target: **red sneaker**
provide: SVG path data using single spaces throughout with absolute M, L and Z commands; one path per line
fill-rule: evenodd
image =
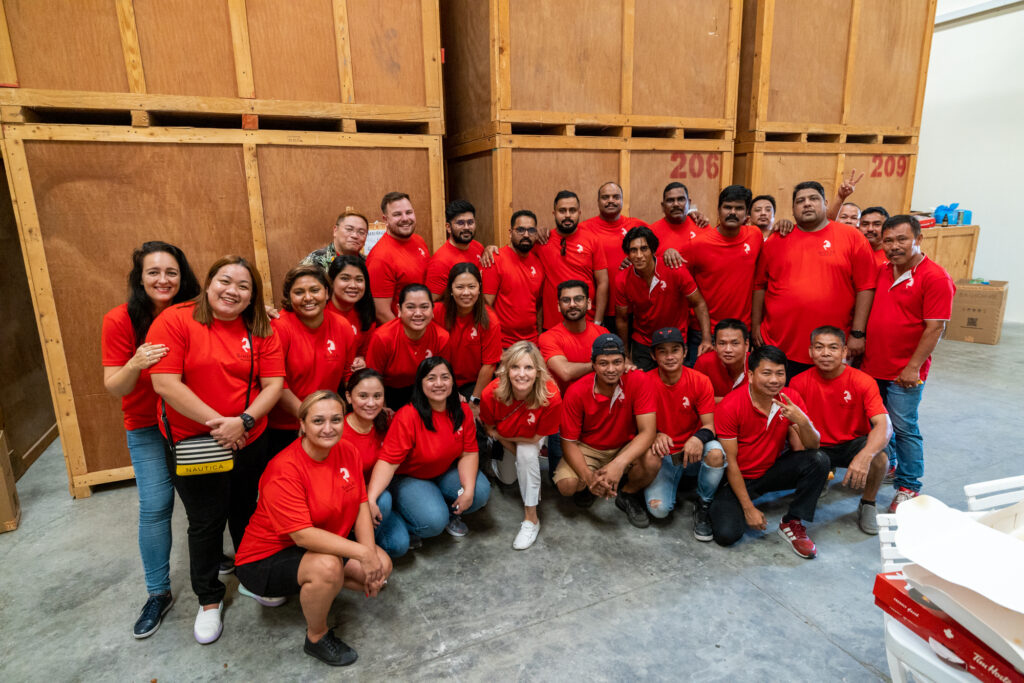
M 789 543 L 796 554 L 806 559 L 813 559 L 817 555 L 816 547 L 812 540 L 808 537 L 806 530 L 799 520 L 793 520 L 789 522 L 781 522 L 778 529 L 778 534 L 782 537 Z
M 919 492 L 903 487 L 899 487 L 887 511 L 891 514 L 896 512 L 897 508 L 901 503 L 916 497 L 920 495 Z
M 892 463 L 887 470 L 886 474 L 884 475 L 882 483 L 885 484 L 891 484 L 895 481 L 896 469 L 896 465 Z

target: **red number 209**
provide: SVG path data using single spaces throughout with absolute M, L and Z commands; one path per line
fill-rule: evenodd
M 871 177 L 891 177 L 894 175 L 898 177 L 903 177 L 907 170 L 908 164 L 908 160 L 906 156 L 881 155 L 874 155 L 872 159 L 873 168 L 872 166 Z

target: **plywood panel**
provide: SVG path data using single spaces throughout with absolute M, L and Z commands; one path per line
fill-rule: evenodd
M 477 209 L 477 239 L 484 244 L 504 244 L 508 242 L 507 225 L 496 216 L 493 186 L 494 180 L 492 154 L 488 152 L 482 154 L 448 161 L 449 200 L 466 199 Z M 513 211 L 522 208 L 529 208 L 536 213 L 537 207 L 519 206 L 518 199 L 514 204 Z
M 275 298 L 279 298 L 278 290 L 287 271 L 311 251 L 329 243 L 335 218 L 349 205 L 364 213 L 371 221 L 380 216 L 379 204 L 382 196 L 392 190 L 405 192 L 410 195 L 417 217 L 417 231 L 430 245 L 432 240 L 432 210 L 428 152 L 424 149 L 279 147 L 260 146 L 257 151 L 268 247 Z
M 727 161 L 723 152 L 635 151 L 630 153 L 630 214 L 649 222 L 663 218 L 663 213 L 660 204 L 665 186 L 671 182 L 681 182 L 686 185 L 693 203 L 709 216 L 713 215 L 719 193 L 723 186 L 723 171 L 731 174 L 731 169 L 726 170 Z
M 339 102 L 341 98 L 332 4 L 331 0 L 294 0 L 284 3 L 274 0 L 246 0 L 255 90 L 257 98 L 291 100 Z
M 909 210 L 911 204 L 912 178 L 914 154 L 889 154 L 880 149 L 879 153 L 845 154 L 843 170 L 847 176 L 853 168 L 864 172 L 864 178 L 857 184 L 855 193 L 850 199 L 863 208 L 874 205 L 884 206 L 892 214 L 903 213 Z
M 517 0 L 510 3 L 511 83 L 511 107 L 515 109 L 560 112 L 614 113 L 620 112 L 622 66 L 622 0 L 578 0 L 574 2 L 552 2 L 548 0 Z
M 727 83 L 726 78 L 729 32 L 729 0 L 676 0 L 670 3 L 659 0 L 637 0 L 635 7 L 635 33 L 632 113 L 646 115 L 680 116 L 720 118 L 726 116 L 725 106 Z
M 20 86 L 24 88 L 36 88 L 114 92 L 128 92 L 128 83 L 115 3 L 109 0 L 3 0 L 5 8 Z
M 203 0 L 133 0 L 148 93 L 205 96 L 233 97 L 237 95 L 229 16 L 226 3 Z
M 757 27 L 757 0 L 744 0 L 740 46 L 740 72 L 739 70 L 736 128 L 737 132 L 752 130 L 756 119 L 756 112 L 751 109 L 753 96 L 756 92 L 757 82 L 757 76 L 754 72 L 754 61 L 758 34 Z
M 821 183 L 829 200 L 834 196 L 837 154 L 817 154 L 775 153 L 766 152 L 760 160 L 754 160 L 752 166 L 760 165 L 760 183 L 755 187 L 750 187 L 754 195 L 763 194 L 772 194 L 776 198 L 779 216 L 791 216 L 792 194 L 793 187 L 800 182 L 811 180 Z M 749 183 L 736 177 L 735 182 Z
M 420 0 L 348 0 L 348 9 L 355 101 L 369 104 L 426 105 L 423 29 Z M 472 28 L 482 33 L 485 41 L 487 35 L 486 24 Z
M 922 230 L 922 252 L 945 268 L 954 281 L 973 278 L 973 267 L 979 230 L 978 226 L 959 226 L 955 227 L 939 227 Z
M 555 195 L 562 189 L 568 189 L 577 193 L 581 201 L 581 220 L 597 215 L 597 194 L 599 186 L 608 181 L 619 181 L 619 152 L 614 150 L 540 149 L 517 149 L 512 151 L 512 200 L 517 208 L 529 208 L 535 212 L 542 226 L 553 228 L 553 203 Z
M 25 146 L 47 262 L 89 472 L 130 465 L 124 438 L 119 402 L 103 389 L 99 347 L 102 315 L 123 300 L 132 249 L 146 240 L 161 239 L 182 246 L 198 274 L 225 253 L 239 253 L 252 259 L 253 251 L 241 147 L 237 145 L 189 145 L 27 141 Z
M 445 0 L 441 6 L 442 44 L 445 50 L 445 112 L 449 130 L 462 132 L 482 126 L 488 122 L 492 97 L 490 69 L 497 67 L 490 64 L 489 45 L 489 20 L 488 3 L 477 0 Z

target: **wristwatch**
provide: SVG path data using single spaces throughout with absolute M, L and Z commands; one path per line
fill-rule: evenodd
M 246 431 L 253 429 L 256 423 L 254 418 L 248 414 L 244 412 L 238 416 L 242 421 L 244 427 Z
M 471 404 L 475 406 L 479 406 L 481 402 L 481 401 L 480 397 L 475 396 L 471 396 L 469 400 Z
M 850 337 L 857 339 L 864 339 L 866 336 L 865 332 L 861 330 L 851 330 Z

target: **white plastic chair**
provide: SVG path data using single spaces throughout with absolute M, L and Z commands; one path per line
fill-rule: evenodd
M 968 511 L 974 511 L 989 510 L 1009 505 L 1024 500 L 1024 475 L 965 485 L 964 490 L 967 499 Z

